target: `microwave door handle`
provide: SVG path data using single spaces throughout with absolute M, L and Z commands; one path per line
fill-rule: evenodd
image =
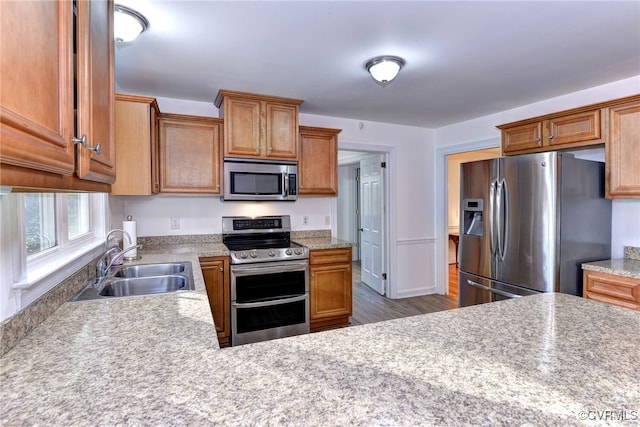
M 283 192 L 284 190 L 283 196 L 286 197 L 289 195 L 289 183 L 288 174 L 284 173 L 282 174 L 283 180 Z

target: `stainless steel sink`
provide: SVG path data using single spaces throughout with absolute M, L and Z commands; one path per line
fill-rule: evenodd
M 125 278 L 140 277 L 159 276 L 176 274 L 185 272 L 185 263 L 160 263 L 158 264 L 145 264 L 128 266 L 122 267 L 116 272 L 115 277 L 121 277 Z
M 94 281 L 88 284 L 74 297 L 70 301 L 81 301 L 101 299 L 111 299 L 121 297 L 128 297 L 171 293 L 195 289 L 191 262 L 176 262 L 174 263 L 160 263 L 133 265 L 120 267 L 115 271 L 96 288 Z
M 108 281 L 99 293 L 99 295 L 107 297 L 119 297 L 141 295 L 159 294 L 164 293 L 175 292 L 179 290 L 189 290 L 186 277 L 179 275 L 165 275 L 163 276 L 126 278 Z

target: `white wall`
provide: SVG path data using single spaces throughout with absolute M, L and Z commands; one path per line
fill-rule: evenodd
M 446 156 L 451 153 L 467 151 L 477 148 L 485 148 L 500 145 L 500 133 L 494 126 L 527 118 L 633 95 L 640 93 L 640 75 L 634 77 L 531 104 L 487 116 L 440 128 L 435 131 L 435 149 L 434 168 L 435 176 L 431 176 L 431 182 L 435 185 L 436 209 L 435 215 L 438 252 L 436 266 L 440 293 L 444 293 L 447 276 L 445 267 L 447 259 L 447 237 L 445 233 L 447 221 L 444 211 L 437 211 L 446 204 L 447 196 L 442 184 L 442 176 L 446 170 Z M 640 200 L 613 200 L 612 224 L 602 224 L 612 228 L 612 258 L 622 258 L 624 245 L 640 246 Z

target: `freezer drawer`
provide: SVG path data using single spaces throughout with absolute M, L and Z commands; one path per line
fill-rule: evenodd
M 464 272 L 460 272 L 459 277 L 459 297 L 458 306 L 462 307 L 485 303 L 502 300 L 537 294 L 540 292 L 492 280 Z

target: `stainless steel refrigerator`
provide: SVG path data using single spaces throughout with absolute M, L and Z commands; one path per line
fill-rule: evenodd
M 544 292 L 560 292 L 582 296 L 582 279 L 581 262 L 610 258 L 611 230 L 611 201 L 604 199 L 604 163 L 579 159 L 568 153 L 553 152 L 515 156 L 461 164 L 460 252 L 459 303 L 461 307 Z

